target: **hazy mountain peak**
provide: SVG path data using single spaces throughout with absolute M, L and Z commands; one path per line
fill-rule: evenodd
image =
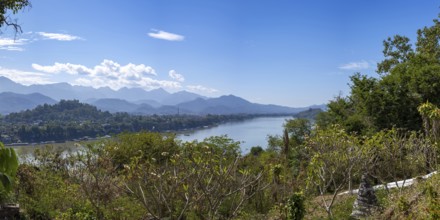
M 123 87 L 115 91 L 147 91 L 141 88 L 135 87 L 131 88 L 125 87 Z
M 218 98 L 216 99 L 220 100 L 224 100 L 236 102 L 241 102 L 250 103 L 250 102 L 240 97 L 230 94 L 231 95 L 227 95 L 221 96 Z
M 15 82 L 6 77 L 2 76 L 0 76 L 0 81 L 3 82 L 10 82 L 15 83 Z
M 169 92 L 162 88 L 156 88 L 158 89 L 149 90 L 148 92 L 158 93 L 163 94 L 171 94 Z
M 4 93 L 0 93 L 0 103 L 2 103 L 2 105 L 0 105 L 0 114 L 9 114 L 9 113 L 22 111 L 28 109 L 32 109 L 39 105 L 46 104 L 54 104 L 56 101 L 50 98 L 39 93 L 25 94 L 19 94 L 11 92 L 2 92 Z

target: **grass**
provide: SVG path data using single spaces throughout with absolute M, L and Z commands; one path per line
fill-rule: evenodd
M 376 190 L 375 193 L 378 200 L 379 209 L 375 214 L 367 219 L 409 219 L 422 220 L 429 219 L 440 219 L 440 175 L 438 174 L 426 180 L 421 179 L 414 185 L 400 189 L 391 189 L 388 191 L 384 189 Z M 357 197 L 357 195 L 342 195 L 337 197 L 335 203 L 332 208 L 333 215 L 333 219 L 350 219 L 350 215 L 352 211 L 354 201 Z M 320 204 L 320 197 L 315 197 L 315 198 L 308 200 L 306 205 L 307 211 L 305 219 L 315 220 L 316 219 L 328 219 L 328 216 L 325 210 Z

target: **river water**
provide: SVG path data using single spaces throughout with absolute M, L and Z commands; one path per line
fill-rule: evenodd
M 206 138 L 213 136 L 217 136 L 226 135 L 235 141 L 241 141 L 241 150 L 243 154 L 248 153 L 251 147 L 258 146 L 265 148 L 267 147 L 267 135 L 282 135 L 283 125 L 287 119 L 293 119 L 292 115 L 283 117 L 259 117 L 242 121 L 225 123 L 219 125 L 177 135 L 177 138 L 183 141 L 191 141 L 195 140 L 202 141 Z M 37 147 L 42 148 L 43 144 L 38 146 L 15 146 L 13 147 L 17 152 L 20 155 L 24 157 L 30 156 Z M 63 149 L 65 154 L 66 152 L 79 150 L 75 146 L 74 142 L 67 142 L 69 143 L 55 144 L 53 147 Z
M 211 127 L 205 129 L 197 130 L 191 133 L 181 134 L 178 135 L 177 138 L 183 141 L 191 141 L 196 140 L 201 141 L 206 138 L 211 136 L 215 136 L 226 135 L 236 141 L 242 142 L 241 147 L 242 154 L 249 152 L 250 148 L 254 146 L 260 146 L 263 148 L 267 148 L 267 135 L 282 135 L 282 127 L 286 119 L 293 119 L 290 115 L 289 117 L 283 116 L 285 117 L 260 117 L 238 122 L 233 122 L 221 124 L 217 126 Z

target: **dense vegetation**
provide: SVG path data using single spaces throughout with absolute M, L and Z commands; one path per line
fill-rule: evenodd
M 127 113 L 111 113 L 98 110 L 96 107 L 74 100 L 70 101 L 63 100 L 58 103 L 53 105 L 45 104 L 34 109 L 16 113 L 12 113 L 0 118 L 0 141 L 7 143 L 13 143 L 22 142 L 33 143 L 47 141 L 63 141 L 88 137 L 95 137 L 118 134 L 122 132 L 134 132 L 145 131 L 162 132 L 179 131 L 187 129 L 194 129 L 206 126 L 210 126 L 230 121 L 236 121 L 248 119 L 263 115 L 206 115 L 202 116 L 190 115 L 163 115 L 141 116 L 132 115 Z
M 49 146 L 35 151 L 34 155 L 26 159 L 18 168 L 14 193 L 5 193 L 7 201 L 19 202 L 24 218 L 31 219 L 259 219 L 278 219 L 325 218 L 346 219 L 351 212 L 352 196 L 337 196 L 341 191 L 353 188 L 359 183 L 361 173 L 368 173 L 379 183 L 396 181 L 436 170 L 438 163 L 438 149 L 432 138 L 416 132 L 404 133 L 396 129 L 379 132 L 370 137 L 361 137 L 348 133 L 340 126 L 334 125 L 324 129 L 311 129 L 308 120 L 304 119 L 286 120 L 284 137 L 271 137 L 270 148 L 253 147 L 248 155 L 240 155 L 240 144 L 226 137 L 212 137 L 200 142 L 181 143 L 172 135 L 147 132 L 122 134 L 115 139 L 109 139 L 76 148 L 69 153 Z M 418 186 L 423 193 L 429 192 L 429 199 L 419 192 L 417 202 L 430 205 L 429 211 L 410 215 L 412 199 L 403 188 L 380 192 L 381 206 L 392 207 L 392 215 L 397 218 L 407 217 L 424 219 L 434 216 L 440 207 L 436 196 L 440 189 L 431 180 Z M 389 212 L 378 212 L 379 219 Z M 392 206 L 399 201 L 401 206 Z M 427 119 L 431 125 L 435 121 Z
M 9 162 L 0 163 L 0 176 L 5 176 L 0 183 L 0 197 L 2 202 L 19 202 L 23 219 L 303 219 L 349 219 L 355 195 L 339 195 L 342 191 L 355 189 L 358 185 L 362 175 L 368 176 L 373 183 L 382 184 L 427 174 L 439 170 L 440 106 L 440 22 L 434 19 L 434 25 L 419 30 L 415 46 L 410 45 L 410 40 L 402 35 L 384 40 L 384 59 L 378 66 L 378 77 L 369 77 L 356 72 L 351 78 L 351 93 L 346 97 L 337 97 L 329 103 L 327 111 L 319 114 L 314 125 L 308 120 L 300 118 L 286 121 L 283 136 L 268 136 L 268 149 L 254 146 L 247 155 L 241 155 L 239 150 L 240 144 L 226 137 L 212 137 L 200 142 L 181 143 L 174 136 L 153 132 L 125 133 L 114 138 L 78 147 L 72 152 L 68 153 L 49 147 L 36 150 L 32 158 L 28 158 L 20 164 L 15 176 L 16 158 L 1 146 L 0 157 L 9 156 Z M 81 130 L 84 124 L 103 123 L 118 123 L 119 127 L 126 125 L 131 128 L 144 119 L 158 124 L 148 124 L 145 130 L 153 126 L 180 126 L 190 116 L 172 117 L 155 116 L 148 118 L 119 114 L 113 115 L 76 102 L 65 101 L 55 106 L 41 106 L 36 110 L 3 117 L 3 123 L 27 131 L 26 124 L 35 123 L 36 131 L 50 123 L 63 129 L 72 118 L 56 110 L 61 109 L 75 112 L 82 117 L 74 129 Z M 373 219 L 440 219 L 439 175 L 435 174 L 429 179 L 418 178 L 413 186 L 405 188 L 398 185 L 395 189 L 386 188 L 375 190 L 378 199 L 377 209 L 371 214 Z M 42 119 L 32 115 L 36 112 L 41 112 L 47 122 L 37 121 Z M 72 105 L 84 105 L 79 109 L 69 108 Z M 11 180 L 15 181 L 14 190 L 10 190 Z M 206 116 L 214 120 L 221 116 Z
M 327 105 L 329 110 L 321 115 L 318 124 L 324 126 L 336 123 L 342 125 L 350 132 L 355 132 L 359 134 L 370 134 L 385 129 L 396 127 L 408 130 L 418 131 L 422 129 L 421 117 L 417 110 L 418 106 L 427 101 L 440 106 L 440 48 L 439 43 L 440 23 L 437 19 L 431 27 L 425 27 L 417 31 L 417 40 L 414 46 L 410 43 L 410 39 L 404 36 L 397 35 L 384 41 L 384 48 L 383 52 L 385 59 L 377 65 L 378 77 L 371 77 L 357 73 L 351 76 L 351 94 L 346 97 L 338 97 Z

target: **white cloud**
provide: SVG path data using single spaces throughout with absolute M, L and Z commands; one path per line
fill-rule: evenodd
M 180 83 L 178 82 L 162 80 L 158 80 L 147 77 L 142 78 L 142 79 L 137 81 L 121 78 L 115 79 L 96 76 L 98 77 L 79 78 L 75 80 L 74 85 L 90 86 L 95 88 L 104 87 L 109 87 L 115 90 L 125 87 L 134 88 L 142 88 L 148 90 L 159 88 L 178 89 L 182 87 Z
M 33 63 L 32 66 L 35 70 L 47 73 L 59 73 L 63 72 L 68 73 L 73 75 L 82 74 L 93 74 L 93 70 L 81 65 L 66 63 L 65 64 L 59 63 L 55 63 L 54 65 L 50 66 L 44 66 L 37 64 Z
M 185 37 L 181 35 L 176 34 L 167 32 L 160 30 L 152 30 L 153 32 L 148 33 L 149 36 L 153 38 L 165 40 L 172 41 L 183 41 Z
M 0 76 L 3 76 L 8 78 L 18 83 L 25 85 L 39 84 L 43 84 L 54 83 L 50 80 L 49 80 L 47 75 L 42 73 L 26 71 L 24 71 L 13 69 L 9 69 L 1 67 L 0 68 Z
M 56 63 L 50 66 L 44 66 L 37 64 L 32 64 L 32 67 L 37 70 L 48 73 L 67 73 L 75 75 L 84 75 L 97 76 L 99 75 L 109 77 L 124 77 L 132 79 L 138 79 L 142 78 L 146 74 L 153 75 L 157 75 L 155 71 L 152 67 L 143 64 L 137 65 L 130 63 L 124 66 L 122 66 L 118 63 L 111 60 L 104 60 L 99 64 L 92 68 L 89 68 L 83 65 L 67 63 Z
M 170 70 L 169 73 L 170 78 L 172 78 L 172 79 L 180 82 L 184 82 L 185 78 L 181 74 L 177 73 L 178 72 L 174 70 Z
M 366 61 L 362 60 L 364 61 L 357 62 L 353 62 L 341 65 L 340 67 L 339 65 L 339 69 L 346 70 L 361 70 L 370 68 L 370 64 Z
M 91 68 L 80 64 L 62 63 L 56 63 L 50 66 L 44 66 L 37 64 L 32 64 L 32 67 L 36 70 L 47 73 L 55 74 L 64 73 L 75 75 L 82 75 L 74 81 L 76 85 L 91 86 L 96 88 L 108 86 L 109 87 L 116 90 L 125 87 L 139 87 L 147 90 L 162 87 L 172 89 L 178 89 L 182 87 L 180 82 L 154 79 L 150 78 L 152 76 L 157 76 L 157 74 L 152 67 L 142 64 L 138 65 L 130 63 L 123 66 L 118 63 L 111 60 L 103 60 L 101 63 Z
M 132 88 L 141 88 L 148 90 L 159 88 L 178 90 L 183 88 L 182 84 L 185 80 L 183 76 L 174 70 L 170 70 L 168 74 L 172 80 L 164 80 L 152 78 L 157 75 L 156 71 L 151 67 L 144 64 L 137 64 L 129 63 L 125 65 L 121 65 L 114 61 L 105 59 L 97 65 L 91 67 L 79 64 L 65 63 L 59 63 L 57 62 L 52 65 L 44 66 L 36 63 L 32 64 L 32 68 L 42 73 L 30 73 L 29 76 L 38 77 L 37 82 L 43 82 L 48 81 L 46 77 L 55 77 L 59 78 L 64 76 L 54 76 L 54 74 L 67 74 L 72 75 L 68 78 L 74 77 L 69 83 L 76 85 L 89 86 L 96 88 L 103 87 L 109 87 L 115 90 L 125 87 Z M 189 85 L 184 87 L 190 91 L 206 93 L 213 93 L 218 92 L 218 90 L 200 85 Z M 20 82 L 25 81 L 21 77 Z M 12 75 L 10 74 L 8 78 Z
M 188 84 L 187 89 L 194 92 L 198 92 L 213 93 L 218 92 L 218 90 L 212 88 L 208 88 L 201 85 L 189 85 Z
M 29 38 L 30 39 L 22 38 L 16 39 L 8 37 L 0 37 L 0 50 L 17 51 L 24 51 L 24 48 L 21 46 L 31 43 L 35 42 L 42 39 L 41 37 L 43 37 L 43 39 L 49 39 L 63 41 L 67 41 L 78 40 L 82 39 L 81 37 L 65 34 L 56 33 L 38 32 L 37 33 L 40 37 L 37 36 L 31 32 L 26 32 L 28 33 L 23 34 Z
M 39 32 L 36 33 L 38 34 L 46 39 L 56 40 L 61 41 L 67 41 L 80 40 L 83 38 L 76 36 L 67 34 L 57 33 Z
M 4 37 L 3 37 L 1 38 L 0 39 L 0 50 L 19 51 L 23 51 L 24 49 L 20 46 L 22 46 L 27 43 L 28 40 L 26 39 L 16 39 Z

